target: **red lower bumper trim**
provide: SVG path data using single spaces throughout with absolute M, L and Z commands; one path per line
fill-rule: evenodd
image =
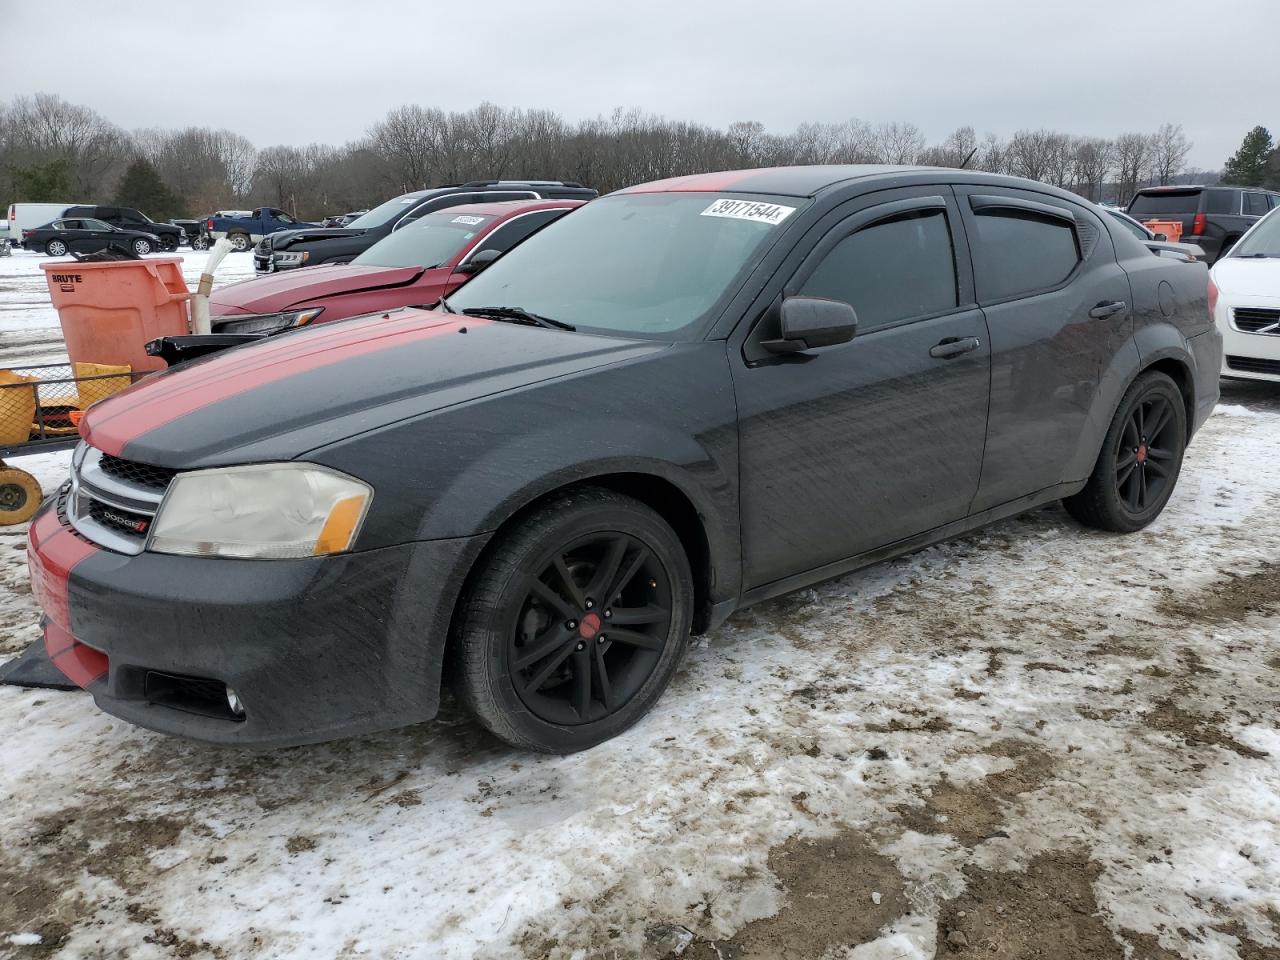
M 46 620 L 44 627 L 44 643 L 46 652 L 56 667 L 72 682 L 85 689 L 108 673 L 108 659 L 105 654 L 78 641 L 70 634 L 53 622 Z

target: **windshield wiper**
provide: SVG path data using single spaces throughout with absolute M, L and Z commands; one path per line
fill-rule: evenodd
M 469 316 L 481 316 L 503 321 L 513 322 L 529 325 L 572 331 L 577 330 L 574 325 L 558 320 L 530 312 L 520 307 L 504 306 L 495 307 L 476 307 L 463 309 L 462 313 Z
M 1273 258 L 1280 257 L 1280 254 L 1276 254 L 1263 252 L 1256 252 L 1258 253 L 1244 254 L 1235 254 L 1234 256 L 1241 259 L 1254 258 Z

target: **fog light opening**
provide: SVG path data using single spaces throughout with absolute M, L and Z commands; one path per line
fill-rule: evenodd
M 226 689 L 226 695 L 228 708 L 237 716 L 244 716 L 245 711 L 240 699 L 234 690 L 228 686 Z

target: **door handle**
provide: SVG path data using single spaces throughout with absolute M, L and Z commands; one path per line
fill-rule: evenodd
M 1102 302 L 1098 304 L 1093 308 L 1089 310 L 1089 317 L 1095 319 L 1104 319 L 1127 310 L 1127 303 L 1124 301 L 1112 301 L 1110 302 Z
M 981 345 L 978 337 L 967 337 L 963 338 L 951 337 L 943 340 L 929 350 L 929 355 L 934 358 L 943 359 L 950 359 L 975 350 Z

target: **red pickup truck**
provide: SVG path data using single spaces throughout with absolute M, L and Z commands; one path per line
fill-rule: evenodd
M 429 214 L 382 239 L 349 263 L 267 275 L 220 288 L 210 299 L 211 326 L 214 333 L 271 333 L 294 327 L 433 302 L 448 294 L 493 260 L 541 228 L 586 202 L 579 200 L 520 200 L 462 205 Z

